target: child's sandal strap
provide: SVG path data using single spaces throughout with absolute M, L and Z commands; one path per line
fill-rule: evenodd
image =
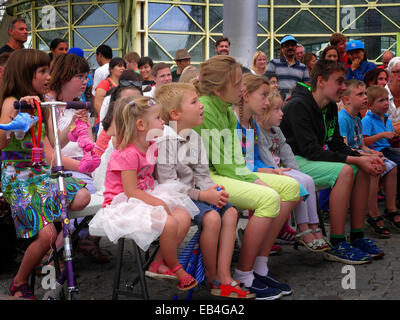
M 173 274 L 174 272 L 174 275 L 177 271 L 183 268 L 181 264 L 179 264 L 179 265 L 175 267 L 171 270 Z

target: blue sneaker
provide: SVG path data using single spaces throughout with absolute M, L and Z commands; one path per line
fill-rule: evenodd
M 372 258 L 377 258 L 382 257 L 384 256 L 384 252 L 375 245 L 375 241 L 370 239 L 365 238 L 361 238 L 356 240 L 352 242 L 352 246 L 357 248 L 364 252 L 369 254 Z
M 282 297 L 282 293 L 279 289 L 271 287 L 268 286 L 255 277 L 252 283 L 251 287 L 246 288 L 249 289 L 251 293 L 255 293 L 256 295 L 256 300 L 276 300 Z
M 324 259 L 331 261 L 341 262 L 347 264 L 364 264 L 372 261 L 372 257 L 367 253 L 362 251 L 358 248 L 351 246 L 348 242 L 344 241 L 334 247 L 331 246 L 331 249 L 324 252 Z
M 282 295 L 289 295 L 293 292 L 290 286 L 286 284 L 282 283 L 281 283 L 275 279 L 273 277 L 270 270 L 266 276 L 262 276 L 254 272 L 253 273 L 255 277 L 256 278 L 261 282 L 269 287 L 279 289 L 282 293 Z

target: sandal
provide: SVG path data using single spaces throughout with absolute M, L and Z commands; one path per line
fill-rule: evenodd
M 311 241 L 313 242 L 306 243 L 303 238 L 309 233 L 313 233 L 313 229 L 308 229 L 304 231 L 296 234 L 295 238 L 297 242 L 303 245 L 309 250 L 313 252 L 321 252 L 325 251 L 329 249 L 329 244 L 327 247 L 327 243 L 322 239 L 315 239 Z M 323 240 L 323 242 L 321 241 L 319 240 Z
M 14 281 L 13 279 L 12 282 L 10 286 L 9 287 L 9 292 L 11 296 L 16 296 L 14 295 L 18 292 L 21 292 L 22 296 L 17 298 L 22 298 L 26 299 L 37 300 L 35 296 L 34 296 L 27 283 L 25 283 L 19 286 L 15 286 Z
M 322 239 L 316 239 L 317 243 L 318 241 L 320 245 L 320 247 L 329 249 L 330 248 L 329 245 L 324 238 L 320 238 Z M 318 228 L 312 229 L 312 234 L 316 234 L 317 233 L 322 232 L 321 228 L 320 228 L 316 227 Z
M 145 275 L 151 278 L 161 280 L 173 280 L 174 282 L 178 281 L 176 274 L 174 274 L 166 265 L 165 263 L 163 260 L 156 262 L 153 261 L 150 265 L 148 270 L 146 270 Z M 161 274 L 158 270 L 160 266 L 164 266 L 168 268 L 166 271 L 162 273 Z
M 376 222 L 383 221 L 383 217 L 382 216 L 374 217 L 367 215 L 366 223 L 375 233 L 379 235 L 379 238 L 390 238 L 391 234 L 391 233 L 387 227 L 383 225 L 384 226 L 378 226 Z
M 182 279 L 180 279 L 178 285 L 177 283 L 177 288 L 180 290 L 184 291 L 189 290 L 197 286 L 198 284 L 198 283 L 190 274 L 186 274 Z M 182 265 L 179 265 L 172 269 L 172 272 L 175 273 L 182 268 Z
M 81 240 L 80 239 L 76 248 L 76 252 L 77 254 L 81 254 L 85 256 L 89 256 L 93 262 L 100 263 L 106 263 L 110 261 L 109 256 L 103 253 L 101 250 L 97 241 L 91 237 L 89 237 L 89 238 Z
M 392 212 L 388 212 L 386 208 L 383 215 L 383 218 L 389 222 L 393 227 L 399 231 L 400 231 L 400 221 L 396 222 L 394 221 L 394 217 L 398 215 L 400 215 L 400 212 L 398 211 Z
M 252 293 L 248 290 L 244 288 L 243 284 L 234 280 L 229 284 L 224 284 L 220 283 L 217 287 L 218 288 L 213 287 L 211 288 L 210 293 L 215 296 L 231 298 L 250 299 L 256 298 L 256 294 Z M 239 286 L 240 289 L 236 288 Z

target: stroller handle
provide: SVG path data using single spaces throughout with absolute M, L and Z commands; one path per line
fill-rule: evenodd
M 40 103 L 41 107 L 50 107 L 54 106 L 59 107 L 65 107 L 68 109 L 90 109 L 91 105 L 91 103 L 89 102 L 75 101 L 72 101 L 68 102 L 42 102 Z M 17 109 L 32 109 L 33 107 L 26 102 L 24 101 L 15 101 L 14 104 L 14 108 Z

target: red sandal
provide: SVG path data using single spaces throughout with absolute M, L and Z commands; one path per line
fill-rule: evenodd
M 198 284 L 198 283 L 191 275 L 187 273 L 184 277 L 180 279 L 178 285 L 177 283 L 177 288 L 180 290 L 184 291 L 189 290 L 197 286 Z M 176 272 L 182 268 L 182 265 L 179 265 L 172 269 L 172 271 L 175 275 L 176 273 Z
M 26 299 L 37 300 L 28 286 L 27 282 L 23 284 L 18 286 L 15 286 L 14 281 L 13 279 L 12 282 L 10 286 L 9 287 L 9 292 L 11 296 L 16 296 L 14 295 L 18 292 L 21 292 L 22 296 L 17 298 L 22 298 Z
M 215 296 L 225 297 L 230 298 L 251 299 L 254 299 L 256 296 L 256 294 L 252 293 L 248 290 L 244 289 L 243 284 L 234 280 L 229 284 L 223 284 L 221 283 L 216 289 L 215 287 L 211 288 L 210 293 Z M 240 289 L 236 288 L 238 286 Z
M 169 268 L 164 272 L 162 273 L 158 272 L 158 270 L 161 265 L 166 266 L 165 262 L 163 260 L 159 260 L 161 261 L 155 262 L 153 261 L 150 265 L 148 270 L 145 273 L 145 275 L 151 278 L 161 280 L 167 280 L 178 281 L 176 274 L 172 272 Z

